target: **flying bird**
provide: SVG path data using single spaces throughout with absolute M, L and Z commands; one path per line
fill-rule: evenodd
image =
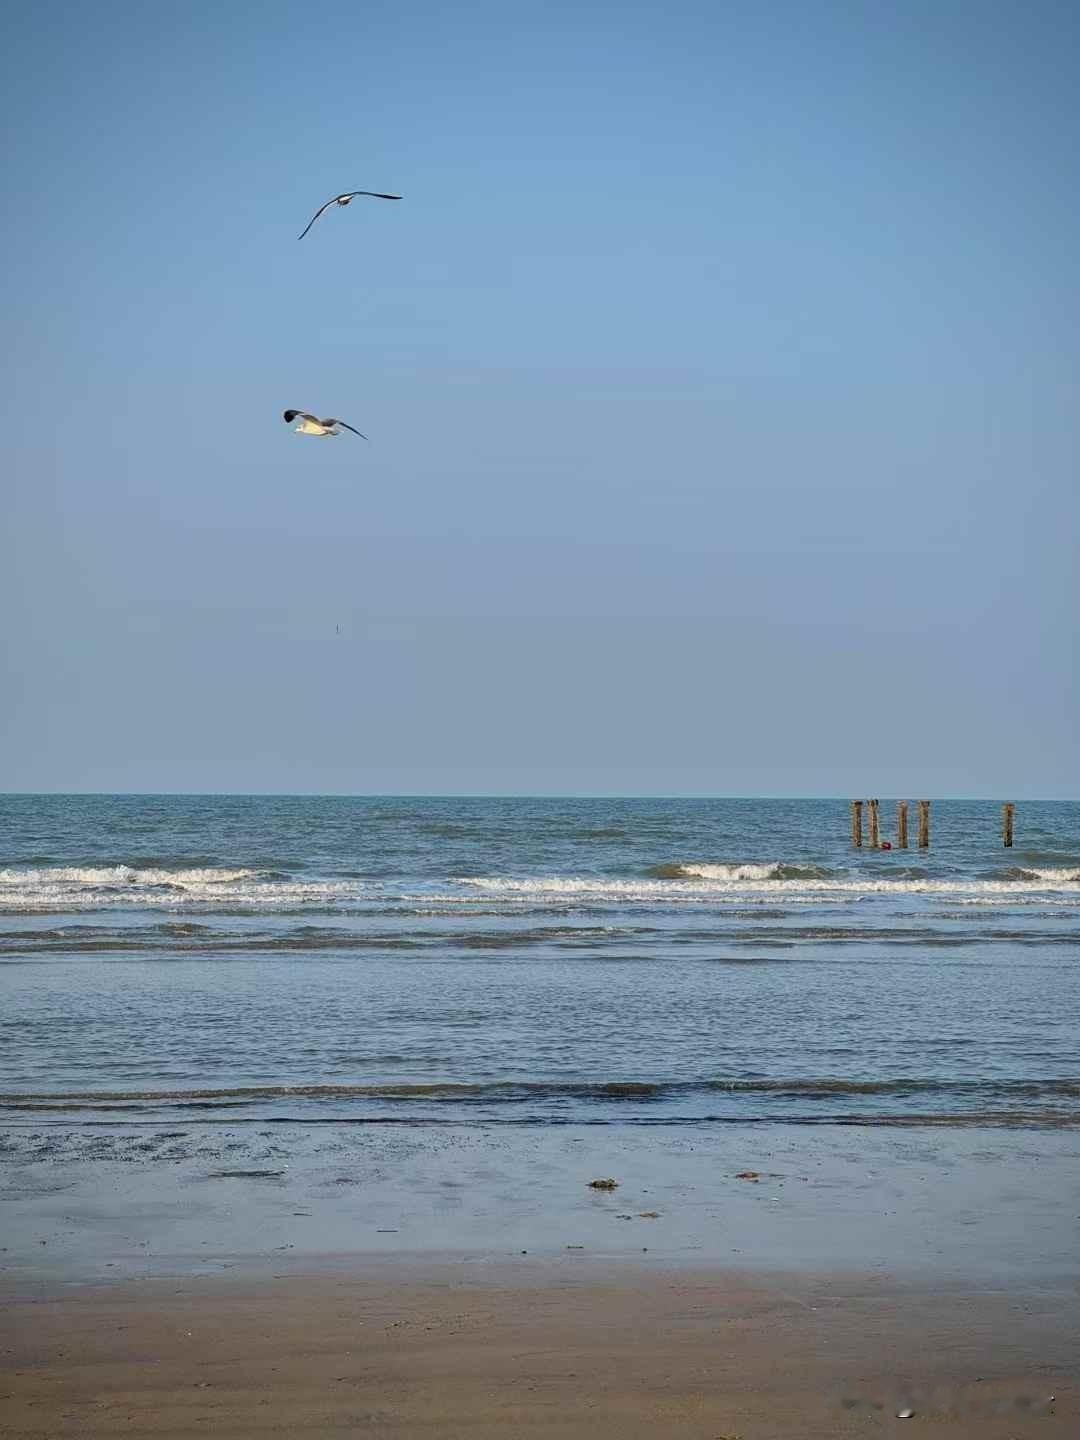
M 320 419 L 313 414 L 292 409 L 288 409 L 283 412 L 284 421 L 289 424 L 298 419 L 302 422 L 295 426 L 296 433 L 320 436 L 338 436 L 343 428 L 367 440 L 369 438 L 345 422 L 334 418 Z
M 332 205 L 347 206 L 355 196 L 366 196 L 388 200 L 400 200 L 402 196 L 375 192 L 358 190 L 353 192 L 346 192 L 333 197 L 318 209 L 298 239 L 303 239 L 319 217 Z

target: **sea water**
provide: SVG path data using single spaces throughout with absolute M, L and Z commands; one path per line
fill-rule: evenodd
M 20 1155 L 27 1139 L 78 1148 L 92 1137 L 162 1135 L 178 1154 L 217 1121 L 240 1133 L 331 1124 L 466 1127 L 650 1126 L 690 1135 L 728 1124 L 1057 1128 L 1080 1125 L 1080 803 L 1032 802 L 1018 806 L 1016 848 L 1003 850 L 996 804 L 935 801 L 929 850 L 853 851 L 844 800 L 81 796 L 0 797 L 0 1127 Z

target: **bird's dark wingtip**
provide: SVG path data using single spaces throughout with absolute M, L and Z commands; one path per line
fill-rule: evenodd
M 297 417 L 300 412 L 294 409 L 288 409 L 283 412 L 283 417 L 286 423 L 290 423 Z

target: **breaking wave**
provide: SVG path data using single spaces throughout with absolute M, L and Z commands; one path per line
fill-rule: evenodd
M 222 913 L 372 912 L 377 905 L 393 912 L 427 913 L 434 907 L 475 911 L 481 903 L 514 914 L 529 906 L 542 910 L 565 907 L 633 905 L 651 907 L 741 903 L 758 906 L 780 900 L 786 905 L 843 904 L 875 896 L 927 896 L 965 905 L 1028 904 L 1080 905 L 1080 865 L 1015 868 L 968 876 L 931 877 L 913 867 L 855 872 L 780 861 L 690 861 L 661 863 L 636 876 L 600 875 L 459 875 L 440 879 L 381 880 L 341 871 L 327 876 L 295 874 L 278 869 L 220 865 L 140 866 L 135 864 L 43 865 L 0 869 L 0 912 L 32 914 L 95 912 L 111 910 Z
M 356 898 L 362 888 L 357 881 L 298 881 L 279 871 L 219 866 L 175 867 L 141 867 L 120 863 L 111 865 L 51 866 L 0 869 L 0 910 L 34 912 L 64 912 L 123 907 L 167 909 L 189 906 L 197 908 L 258 908 L 283 909 L 334 902 L 345 896 Z
M 657 865 L 648 872 L 652 877 L 663 879 L 695 879 L 725 881 L 793 880 L 827 878 L 830 872 L 821 866 L 787 864 L 780 862 L 716 862 L 712 863 L 670 863 Z
M 131 886 L 138 887 L 172 885 L 184 888 L 233 883 L 253 877 L 258 873 L 250 869 L 207 866 L 184 868 L 143 868 L 122 863 L 117 865 L 77 866 L 49 866 L 34 868 L 0 870 L 0 886 L 74 884 L 92 887 L 109 886 Z
M 781 897 L 787 902 L 817 903 L 832 897 L 844 901 L 861 896 L 928 895 L 971 903 L 993 903 L 1059 893 L 1080 903 L 1080 876 L 1055 871 L 1054 877 L 1010 880 L 968 877 L 930 878 L 901 872 L 893 876 L 834 874 L 812 867 L 790 867 L 782 864 L 735 863 L 657 866 L 646 880 L 582 876 L 464 877 L 454 883 L 507 900 L 664 903 L 668 902 Z

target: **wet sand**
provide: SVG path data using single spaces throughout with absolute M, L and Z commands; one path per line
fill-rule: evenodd
M 1026 1293 L 989 1288 L 933 1289 L 882 1276 L 638 1269 L 571 1254 L 488 1266 L 344 1258 L 321 1274 L 128 1279 L 112 1287 L 59 1289 L 47 1281 L 28 1282 L 5 1306 L 1 1393 L 6 1434 L 12 1437 L 266 1435 L 417 1437 L 700 1437 L 705 1440 L 910 1434 L 1003 1440 L 1080 1434 L 1080 1356 L 1075 1285 Z

